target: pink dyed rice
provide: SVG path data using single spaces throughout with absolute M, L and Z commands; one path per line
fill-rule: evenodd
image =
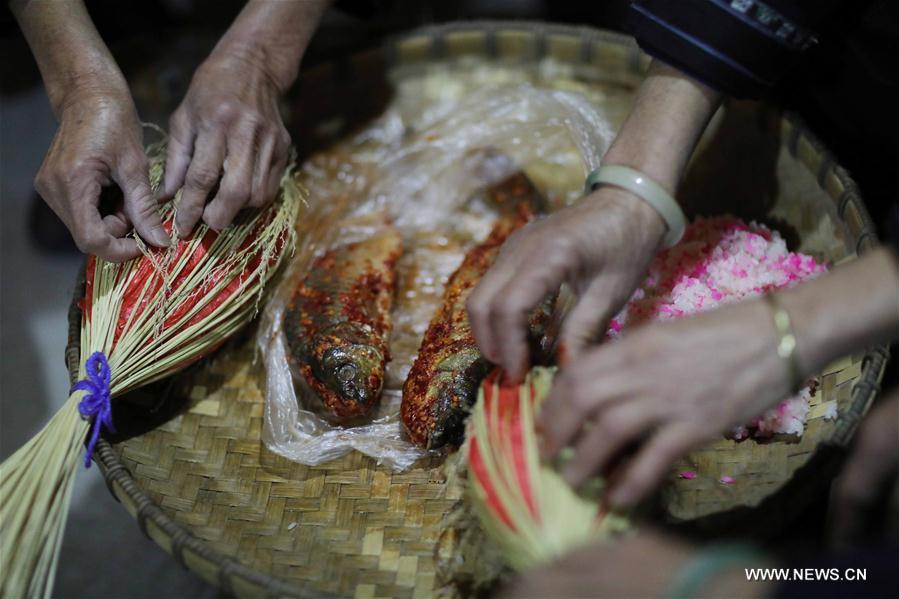
M 731 216 L 697 220 L 688 226 L 681 242 L 674 247 L 658 254 L 651 264 L 645 284 L 636 291 L 626 306 L 610 323 L 608 336 L 618 337 L 626 328 L 647 322 L 668 320 L 702 312 L 722 305 L 756 297 L 772 290 L 789 287 L 826 271 L 826 267 L 810 256 L 789 251 L 779 233 L 754 222 L 748 224 Z M 733 431 L 734 438 L 765 437 L 775 434 L 802 435 L 809 408 L 810 390 L 807 386 L 800 393 Z

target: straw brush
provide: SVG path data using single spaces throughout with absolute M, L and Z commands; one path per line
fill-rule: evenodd
M 0 465 L 0 597 L 50 597 L 78 458 L 87 437 L 87 467 L 102 427 L 113 428 L 110 399 L 167 376 L 209 354 L 255 315 L 263 290 L 285 254 L 294 248 L 294 223 L 304 194 L 288 171 L 282 179 L 280 196 L 264 209 L 241 214 L 230 227 L 218 233 L 201 224 L 192 234 L 164 249 L 147 248 L 137 239 L 144 255 L 119 265 L 92 256 L 88 258 L 82 312 L 80 377 L 66 403 L 36 436 Z M 151 186 L 156 190 L 163 175 L 164 144 L 148 147 Z M 164 225 L 171 236 L 177 200 L 162 209 Z

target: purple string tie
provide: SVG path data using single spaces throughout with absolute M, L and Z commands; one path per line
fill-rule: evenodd
M 93 454 L 102 428 L 115 432 L 113 424 L 110 397 L 110 386 L 111 378 L 110 369 L 105 355 L 101 352 L 95 352 L 85 361 L 86 378 L 75 383 L 72 387 L 70 393 L 77 391 L 86 391 L 78 406 L 79 412 L 83 418 L 92 420 L 92 427 L 85 454 L 85 468 L 90 468 Z

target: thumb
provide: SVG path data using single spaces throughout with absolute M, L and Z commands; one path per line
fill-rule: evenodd
M 133 224 L 136 231 L 142 239 L 157 247 L 167 247 L 170 243 L 169 237 L 162 225 L 162 221 L 158 211 L 158 204 L 155 200 L 150 188 L 146 156 L 141 151 L 123 158 L 113 173 L 113 178 L 122 190 L 124 195 L 124 211 L 128 218 Z
M 608 323 L 620 307 L 620 302 L 613 290 L 615 286 L 609 282 L 609 278 L 600 276 L 590 284 L 567 315 L 562 325 L 560 339 L 558 347 L 558 358 L 561 365 L 578 356 L 590 345 L 602 338 L 606 331 Z

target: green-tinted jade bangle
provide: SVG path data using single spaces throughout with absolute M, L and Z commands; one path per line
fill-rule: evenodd
M 615 165 L 606 165 L 594 170 L 588 176 L 585 183 L 585 193 L 590 193 L 596 188 L 603 185 L 610 185 L 624 189 L 636 195 L 655 209 L 666 223 L 668 231 L 664 240 L 664 248 L 670 248 L 680 240 L 686 227 L 686 219 L 681 208 L 671 195 L 660 185 L 639 171 L 628 167 Z
M 725 543 L 712 545 L 701 551 L 686 563 L 665 595 L 666 599 L 694 599 L 701 596 L 702 588 L 712 579 L 731 568 L 740 566 L 747 567 L 751 564 L 755 564 L 764 559 L 764 555 L 753 546 L 739 543 Z

